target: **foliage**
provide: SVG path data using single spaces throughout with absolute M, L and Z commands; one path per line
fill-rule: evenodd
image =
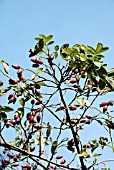
M 19 65 L 12 65 L 12 69 L 17 70 L 17 79 L 12 78 L 9 73 L 9 64 L 3 60 L 0 60 L 3 69 L 0 69 L 2 74 L 8 81 L 7 88 L 3 81 L 0 81 L 0 93 L 1 99 L 7 97 L 7 103 L 4 107 L 1 102 L 0 111 L 1 122 L 0 133 L 1 140 L 0 145 L 3 149 L 3 154 L 0 155 L 2 169 L 8 168 L 10 169 L 14 169 L 18 167 L 22 167 L 22 169 L 33 169 L 31 170 L 40 169 L 63 169 L 80 170 L 91 169 L 95 170 L 101 164 L 105 165 L 106 160 L 99 162 L 98 159 L 102 154 L 97 152 L 98 147 L 104 149 L 109 146 L 114 152 L 114 146 L 112 138 L 112 132 L 114 129 L 114 119 L 111 114 L 114 101 L 103 101 L 98 107 L 94 107 L 94 102 L 101 96 L 114 91 L 114 69 L 107 70 L 107 66 L 103 61 L 104 57 L 103 52 L 107 51 L 109 47 L 104 47 L 100 42 L 95 49 L 90 46 L 86 46 L 82 44 L 75 44 L 71 48 L 69 44 L 64 44 L 60 47 L 57 45 L 54 46 L 53 36 L 51 35 L 47 36 L 40 34 L 35 39 L 37 42 L 34 49 L 30 49 L 29 57 L 32 64 L 32 69 L 23 68 Z M 91 139 L 86 143 L 83 142 L 80 134 L 86 128 L 90 129 L 93 123 L 95 123 L 106 130 L 108 137 L 100 136 L 96 139 Z M 9 128 L 10 132 L 15 134 L 15 138 L 9 141 L 5 139 Z M 88 115 L 87 113 L 90 108 L 94 110 L 95 114 Z M 64 152 L 68 154 L 69 160 L 65 158 Z M 104 165 L 102 169 L 107 169 Z M 53 52 L 49 49 L 53 48 Z M 28 75 L 25 78 L 24 74 Z

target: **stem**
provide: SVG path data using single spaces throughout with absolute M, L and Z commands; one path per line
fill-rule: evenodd
M 80 154 L 80 150 L 78 144 L 77 137 L 76 139 L 76 134 L 72 125 L 71 124 L 70 116 L 69 115 L 68 111 L 67 106 L 63 97 L 62 91 L 59 85 L 58 87 L 60 94 L 61 99 L 63 104 L 66 109 L 65 108 L 66 114 L 66 116 L 68 120 L 69 124 L 69 126 L 71 130 L 74 140 L 77 151 L 78 154 Z M 85 167 L 84 162 L 82 157 L 79 157 L 82 168 L 82 170 L 85 170 Z
M 93 163 L 89 168 L 88 166 L 88 170 L 96 165 L 103 164 L 106 162 L 114 162 L 114 159 L 109 159 L 111 160 L 106 160 L 98 162 L 99 163 Z

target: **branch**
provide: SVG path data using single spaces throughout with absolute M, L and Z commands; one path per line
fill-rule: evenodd
M 66 116 L 68 120 L 69 124 L 69 126 L 71 130 L 74 140 L 77 151 L 78 154 L 80 154 L 80 150 L 78 144 L 78 142 L 76 138 L 76 134 L 72 125 L 68 111 L 67 106 L 63 97 L 61 88 L 60 87 L 59 85 L 58 87 L 60 94 L 61 99 L 63 104 L 66 109 L 65 108 L 66 114 Z M 82 157 L 79 157 L 82 168 L 82 170 L 85 170 L 85 167 L 84 162 Z

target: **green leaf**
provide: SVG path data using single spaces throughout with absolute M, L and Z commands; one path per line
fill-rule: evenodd
M 57 147 L 58 141 L 54 141 L 52 144 L 51 149 L 51 153 L 54 154 Z
M 88 107 L 92 104 L 91 103 L 89 100 L 84 100 L 84 101 Z
M 37 37 L 33 39 L 37 40 L 35 41 L 39 41 L 41 39 Z
M 105 52 L 110 49 L 107 47 L 103 47 L 100 52 L 101 53 Z
M 43 39 L 39 39 L 39 41 L 36 45 L 35 47 L 36 53 L 37 54 L 42 53 L 42 50 L 44 46 L 44 40 Z
M 0 106 L 0 113 L 1 111 L 8 112 L 14 111 L 14 109 L 8 106 Z
M 58 57 L 58 53 L 56 52 L 54 52 L 54 58 L 56 59 Z
M 0 88 L 0 96 L 4 96 L 5 95 L 5 91 L 1 86 Z
M 50 45 L 54 43 L 54 41 L 50 41 L 47 45 Z
M 89 54 L 95 54 L 95 49 L 93 47 L 89 46 L 86 47 L 88 47 L 87 52 Z
M 25 105 L 25 101 L 24 98 L 21 98 L 19 101 L 19 102 L 23 107 Z
M 90 154 L 85 151 L 83 151 L 79 154 L 76 154 L 80 157 L 90 157 Z
M 46 37 L 46 42 L 50 41 L 53 37 L 53 35 L 50 35 Z
M 16 126 L 16 131 L 18 131 L 22 129 L 21 125 L 20 127 L 19 125 L 17 128 Z
M 59 50 L 59 46 L 57 44 L 55 47 L 55 51 L 58 51 Z
M 3 60 L 0 60 L 0 61 L 2 64 L 4 68 L 4 70 L 7 74 L 9 69 L 9 64 Z
M 111 92 L 111 88 L 109 87 L 105 87 L 102 92 L 101 95 L 103 95 L 109 92 Z
M 44 35 L 43 34 L 39 34 L 39 37 L 45 41 L 47 37 Z
M 100 90 L 103 90 L 105 88 L 106 84 L 105 79 L 103 80 L 104 79 L 100 79 L 99 82 L 99 86 Z
M 7 118 L 7 114 L 1 110 L 1 107 L 0 109 L 0 122 L 2 120 L 6 120 Z
M 46 86 L 46 85 L 43 81 L 39 81 L 35 84 L 39 84 L 41 86 Z
M 39 73 L 43 71 L 43 68 L 38 68 L 38 71 Z
M 46 135 L 47 139 L 51 134 L 51 127 L 49 123 L 49 121 L 47 125 L 48 127 L 47 128 Z
M 69 58 L 67 54 L 65 53 L 67 52 L 63 52 L 63 49 L 67 49 L 69 46 L 69 44 L 63 44 L 61 48 L 60 49 L 60 54 L 61 56 L 64 60 L 68 61 Z
M 62 53 L 64 53 L 68 55 L 71 55 L 72 50 L 70 49 L 72 48 L 63 48 L 62 51 Z
M 69 58 L 66 53 L 60 53 L 61 56 L 63 60 L 64 60 L 68 61 L 69 59 Z
M 110 86 L 113 92 L 114 89 L 114 79 L 113 79 L 109 77 L 107 77 L 106 80 L 109 86 L 109 88 Z
M 103 47 L 104 46 L 100 43 L 98 43 L 97 46 L 96 50 L 96 54 L 99 54 L 100 52 Z
M 65 43 L 67 44 L 63 44 L 60 49 L 60 51 L 61 53 L 63 48 L 68 48 L 69 47 L 69 43 Z
M 111 69 L 107 71 L 109 77 L 114 77 L 114 68 L 111 68 Z
M 24 109 L 25 108 L 21 107 L 17 109 L 15 113 L 16 114 L 17 112 L 21 120 L 23 118 L 24 114 Z
M 94 61 L 95 66 L 100 67 L 102 66 L 102 63 L 100 62 L 96 62 Z
M 80 60 L 82 61 L 86 61 L 87 60 L 87 56 L 82 53 L 80 55 Z
M 97 154 L 97 153 L 93 155 L 93 157 L 97 157 L 103 155 L 101 154 Z
M 76 101 L 81 105 L 83 105 L 85 101 L 84 98 L 76 98 Z
M 34 80 L 36 76 L 37 75 L 33 73 L 31 77 L 31 80 Z
M 98 43 L 97 46 L 96 50 L 96 54 L 99 54 L 104 52 L 108 50 L 110 48 L 106 47 L 102 47 L 104 46 L 100 43 Z
M 104 67 L 100 67 L 100 69 L 96 72 L 98 73 L 100 78 L 106 77 L 104 78 L 107 79 L 105 78 L 109 75 L 108 74 L 105 68 Z
M 0 86 L 3 86 L 3 82 L 1 80 L 0 82 Z
M 82 44 L 76 44 L 72 47 L 79 47 L 79 49 L 86 51 L 87 51 L 87 47 Z

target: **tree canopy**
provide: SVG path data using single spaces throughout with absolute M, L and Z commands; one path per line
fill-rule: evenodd
M 107 170 L 106 162 L 114 160 L 105 160 L 99 161 L 99 158 L 102 154 L 102 150 L 99 154 L 98 149 L 104 149 L 108 147 L 114 151 L 113 136 L 112 132 L 114 128 L 113 106 L 114 100 L 103 101 L 103 96 L 114 91 L 114 67 L 108 70 L 107 67 L 103 60 L 106 57 L 102 54 L 109 49 L 99 42 L 95 48 L 81 44 L 75 44 L 71 46 L 67 43 L 60 46 L 55 44 L 53 40 L 53 35 L 46 36 L 40 33 L 39 36 L 35 38 L 36 42 L 34 49 L 29 49 L 28 59 L 31 63 L 31 68 L 22 68 L 18 62 L 10 67 L 7 61 L 1 60 L 1 67 L 0 71 L 3 78 L 0 82 L 0 96 L 7 101 L 6 105 L 0 104 L 0 144 L 3 153 L 0 154 L 1 168 L 17 169 L 29 170 L 45 169 L 82 170 L 95 170 L 102 166 L 102 170 Z M 91 130 L 92 125 L 97 126 L 102 129 L 103 127 L 108 136 L 102 136 L 102 132 L 98 138 L 90 139 L 85 144 L 81 133 L 86 129 Z M 102 101 L 98 106 L 93 105 L 101 95 Z M 7 140 L 7 133 L 9 133 L 15 138 Z M 14 70 L 13 75 L 9 73 L 12 68 Z M 90 109 L 91 114 L 88 114 Z

